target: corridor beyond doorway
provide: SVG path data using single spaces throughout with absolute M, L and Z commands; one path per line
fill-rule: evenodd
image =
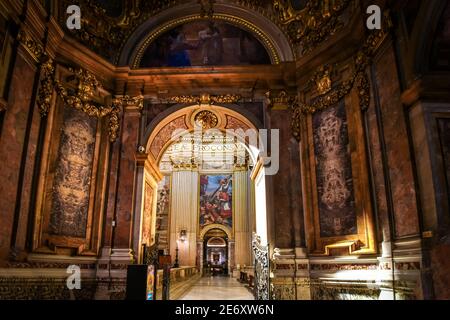
M 254 300 L 254 297 L 252 293 L 247 287 L 231 277 L 203 277 L 188 290 L 179 300 Z

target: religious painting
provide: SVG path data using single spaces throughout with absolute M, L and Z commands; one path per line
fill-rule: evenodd
M 151 240 L 152 221 L 153 195 L 153 188 L 146 180 L 144 188 L 144 203 L 143 210 L 142 233 L 142 242 L 150 246 Z
M 86 237 L 86 229 L 89 206 L 90 190 L 97 126 L 97 119 L 89 116 L 85 113 L 65 105 L 63 111 L 63 123 L 61 131 L 61 137 L 56 164 L 55 176 L 52 191 L 52 203 L 49 228 L 50 234 L 64 236 L 68 236 L 82 238 Z
M 270 64 L 271 60 L 265 48 L 253 35 L 248 32 L 230 24 L 218 21 L 195 21 L 177 27 L 165 33 L 155 40 L 146 50 L 141 60 L 140 67 L 179 67 L 202 66 L 247 65 Z
M 226 226 L 230 228 L 232 227 L 232 175 L 200 175 L 200 229 L 211 224 L 218 224 Z
M 158 241 L 159 239 L 158 248 L 161 249 L 169 249 L 169 238 L 168 234 L 169 230 L 169 224 L 170 202 L 170 176 L 164 176 L 162 180 L 158 183 L 157 196 L 156 226 L 156 232 L 158 235 Z
M 346 114 L 344 100 L 338 104 L 324 111 L 317 113 L 313 116 L 313 126 L 314 148 L 316 163 L 317 187 L 318 197 L 319 215 L 320 233 L 322 237 L 334 237 L 352 235 L 357 234 L 357 216 L 355 208 L 354 189 L 352 175 L 351 158 L 349 150 L 349 141 Z
M 148 265 L 147 270 L 147 277 L 146 296 L 146 300 L 156 300 L 154 294 L 155 294 L 154 290 L 155 276 L 155 266 L 153 265 Z

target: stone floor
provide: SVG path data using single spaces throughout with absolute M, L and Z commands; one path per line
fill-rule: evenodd
M 208 277 L 201 277 L 198 282 L 193 285 L 184 295 L 179 298 L 181 300 L 254 300 L 254 296 L 249 289 L 235 279 L 230 277 Z

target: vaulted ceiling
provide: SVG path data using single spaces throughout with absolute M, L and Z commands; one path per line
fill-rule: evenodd
M 155 25 L 150 22 L 155 20 L 160 27 L 164 21 L 180 19 L 183 15 L 190 15 L 195 14 L 199 19 L 218 18 L 221 13 L 240 18 L 248 23 L 248 28 L 255 33 L 271 33 L 266 30 L 261 30 L 256 27 L 265 19 L 273 24 L 272 31 L 272 37 L 277 39 L 277 34 L 285 36 L 291 47 L 301 55 L 308 52 L 342 28 L 351 12 L 355 7 L 356 0 L 329 0 L 319 1 L 297 0 L 277 0 L 273 1 L 263 0 L 169 0 L 152 1 L 134 0 L 117 0 L 113 1 L 101 0 L 61 0 L 56 3 L 53 9 L 61 26 L 65 26 L 67 17 L 66 10 L 68 6 L 76 4 L 83 8 L 82 15 L 82 30 L 70 30 L 63 28 L 79 41 L 114 64 L 123 65 L 127 64 L 126 58 L 122 58 L 128 47 L 138 44 L 142 39 L 137 36 L 138 31 L 149 33 Z M 293 56 L 288 56 L 283 60 L 293 60 Z M 149 30 L 142 30 L 144 25 Z

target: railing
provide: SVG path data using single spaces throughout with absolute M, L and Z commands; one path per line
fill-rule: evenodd
M 269 249 L 269 245 L 265 246 L 261 245 L 260 239 L 254 232 L 252 242 L 252 247 L 254 255 L 255 261 L 254 280 L 254 284 L 255 300 L 270 300 L 270 268 Z

